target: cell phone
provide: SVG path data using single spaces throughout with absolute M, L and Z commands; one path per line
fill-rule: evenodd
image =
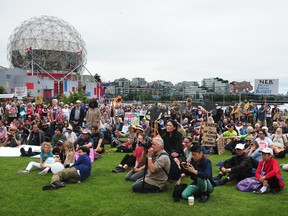
M 181 163 L 183 167 L 187 168 L 192 165 L 186 162 L 183 162 Z

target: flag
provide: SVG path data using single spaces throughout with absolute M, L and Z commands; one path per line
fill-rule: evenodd
M 78 55 L 82 55 L 83 51 L 81 50 L 75 53 Z
M 28 47 L 24 48 L 24 50 L 31 51 L 32 49 L 32 47 Z

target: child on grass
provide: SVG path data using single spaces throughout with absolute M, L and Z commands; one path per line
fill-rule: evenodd
M 74 164 L 75 160 L 75 153 L 73 143 L 70 141 L 65 141 L 64 144 L 65 153 L 66 157 L 64 163 L 64 165 L 66 168 L 72 166 Z
M 45 160 L 49 157 L 53 157 L 52 148 L 51 144 L 47 142 L 43 142 L 41 146 L 40 161 L 40 163 L 34 162 L 36 161 L 31 161 L 28 165 L 25 170 L 20 170 L 19 169 L 18 174 L 28 174 L 33 167 L 37 167 L 38 168 L 43 170 L 37 174 L 42 175 L 46 175 L 48 172 L 50 168 L 50 165 L 46 165 L 44 164 Z

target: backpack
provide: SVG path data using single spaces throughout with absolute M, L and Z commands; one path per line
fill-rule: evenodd
M 163 155 L 167 155 L 169 157 L 170 161 L 170 167 L 169 172 L 168 174 L 164 168 L 163 169 L 163 170 L 166 174 L 168 176 L 168 180 L 177 181 L 181 176 L 181 168 L 180 170 L 177 164 L 171 156 L 164 152 L 160 154 L 159 157 Z
M 246 192 L 252 192 L 258 190 L 262 185 L 263 184 L 254 177 L 249 177 L 244 179 L 239 182 L 238 181 L 237 187 L 239 191 Z

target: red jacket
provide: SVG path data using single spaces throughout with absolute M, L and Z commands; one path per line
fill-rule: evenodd
M 273 158 L 269 159 L 271 160 L 265 162 L 264 160 L 261 160 L 258 165 L 255 176 L 258 180 L 262 177 L 261 174 L 263 163 L 264 165 L 263 171 L 267 174 L 265 174 L 266 179 L 272 178 L 272 177 L 276 176 L 276 177 L 279 181 L 280 190 L 281 189 L 283 189 L 284 185 L 284 183 L 282 179 L 281 174 L 278 163 L 278 161 Z

